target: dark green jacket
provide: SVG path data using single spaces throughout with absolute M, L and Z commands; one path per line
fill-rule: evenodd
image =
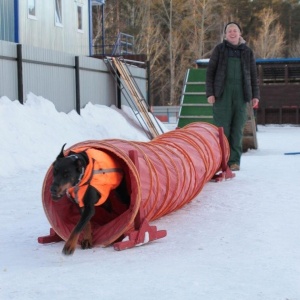
M 210 58 L 206 74 L 206 97 L 215 96 L 217 99 L 221 97 L 224 90 L 225 83 L 226 77 L 226 70 L 228 58 L 228 47 L 225 40 L 216 46 Z M 243 79 L 243 83 L 244 99 L 247 103 L 253 98 L 260 98 L 260 94 L 257 79 L 256 63 L 253 51 L 247 46 L 245 44 L 241 44 L 238 48 L 240 49 L 241 53 L 241 60 Z

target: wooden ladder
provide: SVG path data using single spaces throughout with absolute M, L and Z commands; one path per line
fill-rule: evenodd
M 125 61 L 125 60 L 120 57 L 107 57 L 108 62 L 110 60 L 114 63 L 109 65 L 114 69 L 113 75 L 118 79 L 119 86 L 121 90 L 125 96 L 126 101 L 132 109 L 135 115 L 140 123 L 142 127 L 148 135 L 151 140 L 164 132 L 157 120 L 152 114 L 148 105 L 130 71 L 128 66 Z M 131 97 L 126 97 L 126 92 L 128 91 Z

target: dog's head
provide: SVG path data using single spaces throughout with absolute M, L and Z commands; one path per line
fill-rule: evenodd
M 82 160 L 79 159 L 78 155 L 74 154 L 69 155 L 64 157 L 64 148 L 66 144 L 64 144 L 59 154 L 53 164 L 53 181 L 50 188 L 51 195 L 53 200 L 56 201 L 65 195 L 67 190 L 78 183 L 78 181 L 83 172 L 83 168 L 84 168 Z

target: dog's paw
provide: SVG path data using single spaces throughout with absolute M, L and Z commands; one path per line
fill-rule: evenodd
M 63 254 L 66 255 L 72 255 L 75 251 L 75 247 L 73 247 L 70 245 L 69 245 L 66 243 L 62 251 Z
M 83 239 L 81 242 L 81 248 L 84 249 L 91 249 L 93 247 L 91 239 Z

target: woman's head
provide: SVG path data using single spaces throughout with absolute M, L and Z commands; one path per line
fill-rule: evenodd
M 241 28 L 238 24 L 234 22 L 231 22 L 227 24 L 224 29 L 225 37 L 225 39 L 229 42 L 234 45 L 238 45 L 240 42 L 241 32 Z

